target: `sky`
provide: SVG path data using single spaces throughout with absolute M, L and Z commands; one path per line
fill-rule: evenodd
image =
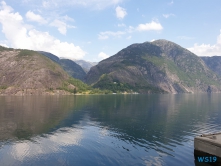
M 121 50 L 134 43 L 142 43 L 148 41 L 150 42 L 159 39 L 165 39 L 176 43 L 200 56 L 212 56 L 217 55 L 221 56 L 221 0 L 164 0 L 141 0 L 137 1 L 127 0 L 40 0 L 6 0 L 0 2 L 0 45 L 8 47 L 34 50 L 39 51 L 46 51 L 54 54 L 61 58 L 76 59 L 83 59 L 89 61 L 97 62 L 110 56 L 114 55 Z

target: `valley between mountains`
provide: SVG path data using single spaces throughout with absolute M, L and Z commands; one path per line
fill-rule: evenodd
M 0 47 L 0 95 L 38 95 L 47 94 L 52 95 L 57 94 L 61 95 L 74 94 L 90 94 L 129 93 L 217 93 L 221 92 L 221 57 L 217 56 L 211 57 L 199 57 L 188 50 L 172 42 L 165 40 L 155 40 L 157 41 L 133 44 L 121 50 L 114 55 L 98 63 L 81 60 L 60 59 L 55 55 L 48 52 L 16 49 Z

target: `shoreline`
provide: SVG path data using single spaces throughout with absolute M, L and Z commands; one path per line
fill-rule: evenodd
M 72 96 L 89 95 L 142 95 L 159 94 L 175 95 L 182 94 L 209 94 L 207 95 L 214 94 L 220 94 L 221 92 L 217 92 L 209 93 L 205 92 L 189 93 L 107 93 L 109 94 L 101 93 L 96 93 L 92 94 L 88 93 L 78 93 L 74 94 L 69 92 L 63 91 L 58 91 L 60 92 L 53 93 L 53 92 L 37 93 L 28 94 L 22 93 L 11 94 L 5 93 L 0 93 L 0 97 L 3 96 Z

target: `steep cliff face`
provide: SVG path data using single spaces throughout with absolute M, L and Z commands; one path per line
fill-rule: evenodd
M 158 92 L 162 93 L 166 92 L 171 93 L 198 92 L 220 92 L 219 82 L 220 83 L 218 76 L 213 73 L 200 58 L 186 49 L 172 42 L 165 40 L 158 40 L 153 42 L 147 42 L 139 44 L 133 44 L 117 53 L 113 56 L 100 62 L 99 64 L 91 68 L 87 76 L 86 81 L 96 87 L 105 88 L 111 88 L 115 86 L 122 87 L 126 87 L 120 89 L 128 89 L 137 91 L 141 93 L 153 93 Z
M 57 64 L 52 61 L 46 57 L 34 51 L 26 50 L 9 49 L 2 47 L 0 49 L 0 94 L 41 94 L 48 93 L 61 87 L 64 82 L 69 79 L 69 75 Z M 57 90 L 57 94 L 58 93 L 66 94 L 66 92 Z M 74 84 L 73 87 L 74 89 Z

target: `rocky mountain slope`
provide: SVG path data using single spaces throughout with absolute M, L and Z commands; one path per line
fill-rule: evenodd
M 82 81 L 85 81 L 86 73 L 82 68 L 82 67 L 73 61 L 68 59 L 60 59 L 56 56 L 50 53 L 42 51 L 37 51 L 40 53 L 45 56 L 49 58 L 61 66 L 68 74 L 74 78 L 79 79 Z
M 118 91 L 129 91 L 127 90 L 136 91 L 142 93 L 184 93 L 188 92 L 192 93 L 197 92 L 220 92 L 220 78 L 206 66 L 202 59 L 201 59 L 191 52 L 172 42 L 165 40 L 157 40 L 153 42 L 146 42 L 139 44 L 133 44 L 122 50 L 113 56 L 100 62 L 89 71 L 86 78 L 86 82 L 102 89 L 110 89 Z
M 65 91 L 61 89 L 67 88 L 65 90 L 72 90 L 76 87 L 74 85 L 68 82 L 70 76 L 56 63 L 52 61 L 48 58 L 34 51 L 26 50 L 14 49 L 2 47 L 0 45 L 0 94 L 11 94 L 15 95 L 34 94 L 45 94 L 49 93 L 66 94 L 70 93 Z
M 213 71 L 220 76 L 221 76 L 221 56 L 214 56 L 212 57 L 200 57 L 209 68 Z

